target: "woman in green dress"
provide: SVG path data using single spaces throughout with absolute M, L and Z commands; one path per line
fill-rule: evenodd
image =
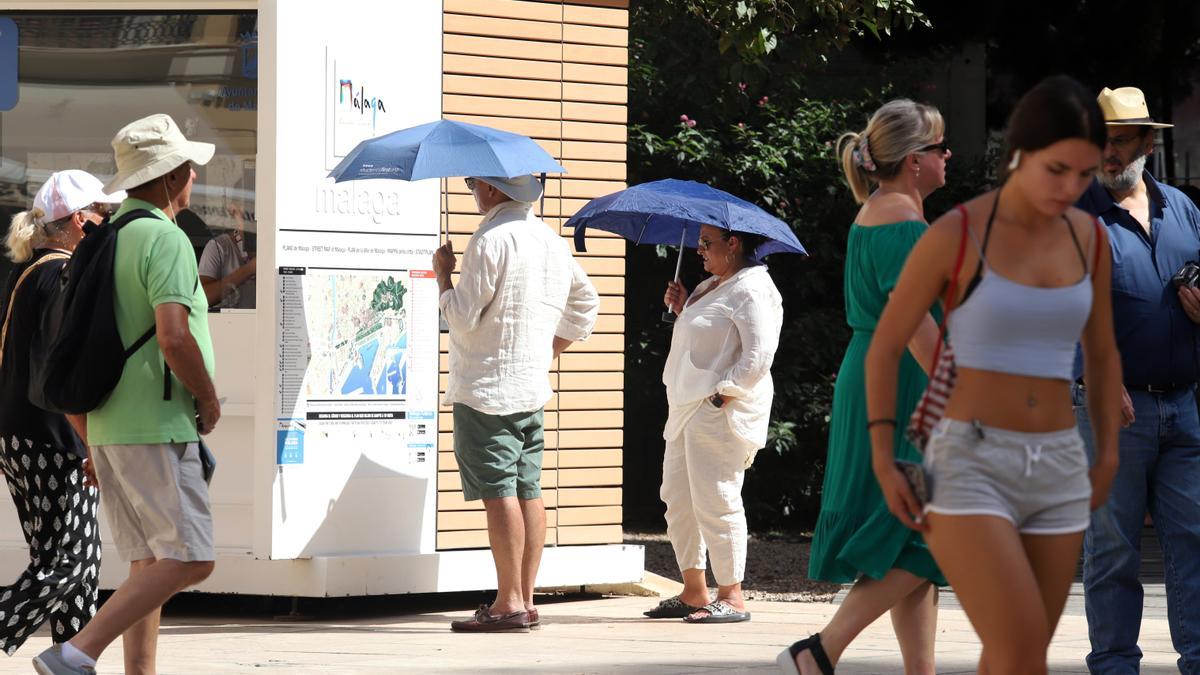
M 889 512 L 873 472 L 865 397 L 864 362 L 873 330 L 910 250 L 927 227 L 922 200 L 944 184 L 949 150 L 944 141 L 942 116 L 935 108 L 901 99 L 887 103 L 875 112 L 864 132 L 843 134 L 838 143 L 845 175 L 857 201 L 863 205 L 848 235 L 844 283 L 847 320 L 854 331 L 836 380 L 821 510 L 810 554 L 809 578 L 838 583 L 855 583 L 833 618 L 820 632 L 785 649 L 777 659 L 783 673 L 829 674 L 853 638 L 885 612 L 890 612 L 908 674 L 933 674 L 937 586 L 946 584 L 919 532 L 908 529 Z M 930 314 L 914 340 L 900 370 L 896 419 L 907 421 L 926 386 L 925 368 L 932 362 L 937 336 L 935 316 Z M 903 438 L 904 423 L 896 431 L 896 458 L 920 461 L 919 452 Z

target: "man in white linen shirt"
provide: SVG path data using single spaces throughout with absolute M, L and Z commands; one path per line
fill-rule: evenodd
M 545 513 L 540 486 L 543 440 L 543 407 L 552 395 L 548 375 L 551 363 L 570 343 L 590 336 L 600 305 L 595 289 L 571 253 L 565 240 L 532 213 L 532 205 L 541 197 L 542 185 L 531 175 L 514 178 L 466 178 L 483 221 L 466 246 L 457 287 L 451 281 L 456 259 L 449 241 L 435 253 L 433 263 L 440 289 L 440 309 L 450 329 L 449 382 L 443 404 L 453 405 L 454 447 L 466 501 L 483 499 L 490 541 L 499 588 L 493 605 L 481 607 L 471 619 L 452 622 L 452 630 L 468 632 L 526 631 L 541 624 L 532 596 L 545 540 Z

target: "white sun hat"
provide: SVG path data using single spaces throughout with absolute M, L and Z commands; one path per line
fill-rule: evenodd
M 39 219 L 43 222 L 52 222 L 66 217 L 95 203 L 118 203 L 124 200 L 126 195 L 123 191 L 110 194 L 106 193 L 102 182 L 90 173 L 80 170 L 71 169 L 54 173 L 39 189 L 33 200 L 33 208 L 44 213 Z
M 541 182 L 531 174 L 511 178 L 499 177 L 477 177 L 477 179 L 488 183 L 512 199 L 520 202 L 535 203 L 542 197 L 543 189 Z
M 137 187 L 165 175 L 186 162 L 204 166 L 214 155 L 215 147 L 212 143 L 190 141 L 185 137 L 171 117 L 165 114 L 154 114 L 131 123 L 118 131 L 112 141 L 117 172 L 104 188 L 109 192 Z

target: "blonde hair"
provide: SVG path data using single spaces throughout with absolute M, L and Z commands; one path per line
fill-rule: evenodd
M 944 132 L 944 121 L 939 111 L 933 106 L 917 103 L 907 99 L 896 99 L 885 104 L 874 113 L 863 131 L 843 133 L 836 142 L 846 180 L 858 203 L 864 203 L 870 195 L 872 184 L 895 177 L 898 173 L 906 156 L 927 145 L 937 142 Z
M 32 257 L 33 250 L 45 244 L 48 240 L 51 233 L 61 231 L 74 214 L 49 223 L 41 222 L 46 215 L 41 209 L 33 208 L 27 211 L 23 211 L 13 216 L 7 236 L 4 243 L 8 250 L 7 257 L 15 263 L 25 262 Z

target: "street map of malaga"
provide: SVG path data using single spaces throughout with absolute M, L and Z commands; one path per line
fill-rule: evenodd
M 383 396 L 394 397 L 406 395 L 408 328 L 406 306 L 407 278 L 398 278 L 401 273 L 389 274 L 336 273 L 325 275 L 310 275 L 304 284 L 311 358 L 304 380 L 306 395 L 309 399 Z

